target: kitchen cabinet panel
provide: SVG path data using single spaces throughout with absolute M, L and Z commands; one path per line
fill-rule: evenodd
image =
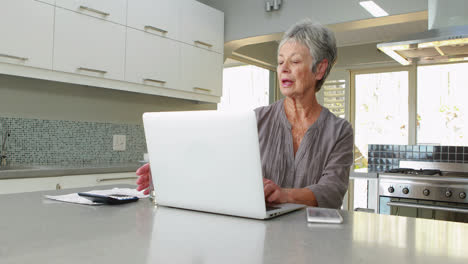
M 182 88 L 184 90 L 197 93 L 221 96 L 222 92 L 222 65 L 223 55 L 218 53 L 209 51 L 192 46 L 183 44 L 181 49 L 182 67 L 182 77 L 184 81 Z
M 125 35 L 126 27 L 98 19 L 86 16 L 60 8 L 56 8 L 55 27 L 54 58 L 54 70 L 88 75 L 96 77 L 120 80 L 124 80 L 125 46 Z
M 136 180 L 137 178 L 134 172 L 124 172 L 122 173 L 90 174 L 84 175 L 74 175 L 68 176 L 48 177 L 30 178 L 8 179 L 0 180 L 0 194 L 17 193 L 54 190 L 84 187 L 90 187 L 103 185 L 126 184 L 136 185 Z
M 153 34 L 170 38 L 175 40 L 178 36 L 178 4 L 181 0 L 174 0 L 170 1 L 164 0 L 128 0 L 128 7 L 127 26 Z
M 0 43 L 0 62 L 10 63 L 48 69 L 52 69 L 53 37 L 54 7 L 40 2 L 27 0 L 3 0 L 0 10 L 0 36 L 2 36 Z M 23 8 L 28 5 L 27 9 Z
M 90 187 L 104 185 L 123 184 L 127 184 L 136 185 L 136 181 L 137 177 L 136 178 L 135 172 L 125 172 L 123 173 L 119 173 L 97 174 L 79 175 L 63 176 L 61 179 L 61 185 L 62 189 L 66 189 L 84 187 Z
M 179 26 L 180 30 L 179 39 L 188 44 L 214 51 L 221 53 L 224 51 L 224 13 L 199 2 L 191 0 L 182 0 L 179 11 Z
M 218 102 L 221 92 L 224 15 L 219 11 L 193 0 L 4 0 L 0 13 L 0 31 L 3 41 L 0 41 L 0 74 L 2 74 L 104 88 L 208 102 Z M 182 59 L 182 46 L 186 46 L 183 51 L 186 57 Z
M 47 3 L 53 5 L 55 5 L 55 0 L 34 0 L 37 1 Z
M 126 12 L 127 0 L 56 0 L 56 6 L 62 7 L 79 13 L 91 16 L 110 21 L 124 25 L 126 24 Z
M 60 180 L 61 182 L 61 177 L 48 177 L 44 178 L 30 178 L 14 179 L 10 179 L 0 180 L 0 194 L 17 193 L 52 190 L 61 189 Z
M 128 28 L 127 33 L 126 58 L 126 65 L 125 80 L 131 82 L 169 88 L 180 88 L 180 43 L 166 38 L 160 37 L 134 29 Z

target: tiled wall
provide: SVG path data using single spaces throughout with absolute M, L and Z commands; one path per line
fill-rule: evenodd
M 456 146 L 439 146 L 417 145 L 413 146 L 409 145 L 390 145 L 370 144 L 368 147 L 368 170 L 380 172 L 399 167 L 399 160 L 422 161 L 438 162 L 461 163 L 468 163 L 468 147 Z
M 10 131 L 10 136 L 7 142 L 7 153 L 8 159 L 11 164 L 105 164 L 124 162 L 135 162 L 142 159 L 143 155 L 146 151 L 146 144 L 142 125 L 115 124 L 107 123 L 64 121 L 0 117 L 0 132 L 4 132 L 5 128 L 1 124 L 5 122 Z M 113 151 L 113 135 L 126 135 L 126 151 Z

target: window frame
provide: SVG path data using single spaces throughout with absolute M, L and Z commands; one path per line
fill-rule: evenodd
M 356 128 L 355 124 L 356 106 L 356 80 L 355 82 L 356 75 L 365 74 L 385 73 L 389 72 L 406 71 L 408 72 L 408 138 L 408 145 L 415 145 L 417 141 L 417 126 L 416 128 L 417 120 L 417 65 L 411 65 L 409 66 L 403 66 L 389 67 L 369 69 L 358 69 L 349 71 L 350 75 L 350 102 L 349 119 L 353 127 Z
M 455 64 L 468 63 L 468 61 L 454 61 L 456 62 L 438 63 L 418 65 L 400 66 L 383 67 L 368 69 L 370 68 L 362 69 L 355 69 L 349 70 L 350 89 L 349 98 L 350 96 L 349 111 L 349 120 L 355 129 L 355 116 L 356 112 L 355 109 L 356 103 L 355 101 L 356 97 L 355 76 L 361 74 L 381 73 L 399 71 L 408 71 L 408 82 L 409 86 L 408 103 L 408 123 L 408 145 L 417 145 L 417 91 L 417 80 L 418 66 L 423 66 L 446 65 Z

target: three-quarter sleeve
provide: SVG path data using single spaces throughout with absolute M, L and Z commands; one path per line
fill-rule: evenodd
M 319 207 L 334 208 L 339 208 L 342 204 L 343 198 L 348 188 L 350 168 L 353 163 L 353 131 L 351 125 L 347 122 L 342 126 L 338 137 L 330 153 L 329 154 L 324 166 L 321 177 L 317 183 L 307 186 L 314 194 L 317 200 Z

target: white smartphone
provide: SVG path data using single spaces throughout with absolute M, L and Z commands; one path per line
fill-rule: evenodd
M 343 219 L 338 210 L 334 209 L 323 208 L 313 207 L 307 207 L 307 221 L 309 222 L 322 223 L 334 223 L 338 224 L 343 222 Z

